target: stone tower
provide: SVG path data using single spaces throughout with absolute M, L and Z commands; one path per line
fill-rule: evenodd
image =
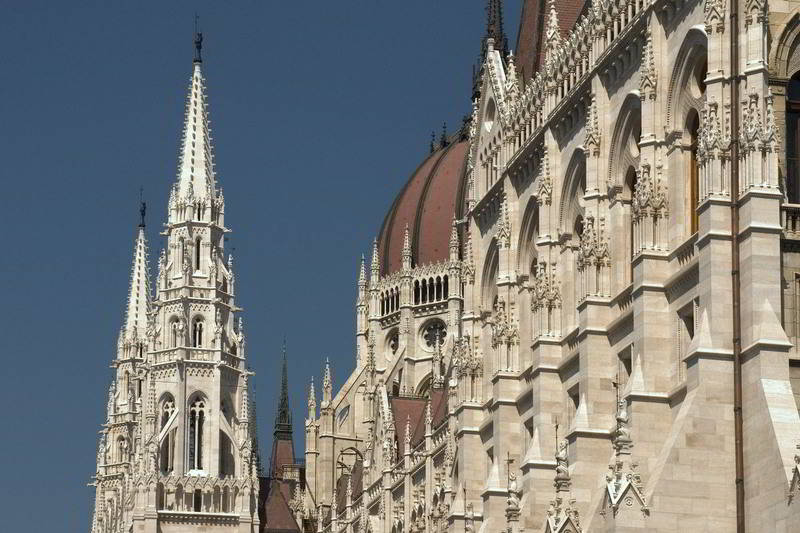
M 224 260 L 224 236 L 231 231 L 224 224 L 224 197 L 216 181 L 201 57 L 202 34 L 195 35 L 196 50 L 186 110 L 177 181 L 172 187 L 164 233 L 166 245 L 159 258 L 156 288 L 152 301 L 148 277 L 147 250 L 143 221 L 137 234 L 127 312 L 114 363 L 115 377 L 109 390 L 107 419 L 101 431 L 97 461 L 95 510 L 92 526 L 93 533 L 130 531 L 152 533 L 203 530 L 256 532 L 260 523 L 257 514 L 259 461 L 247 384 L 252 373 L 247 370 L 244 331 L 235 301 L 235 280 L 232 255 Z

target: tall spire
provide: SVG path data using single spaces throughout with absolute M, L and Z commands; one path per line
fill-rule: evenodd
M 284 338 L 282 350 L 282 361 L 281 390 L 277 414 L 276 414 L 271 458 L 270 463 L 270 475 L 273 477 L 281 477 L 283 466 L 294 464 L 294 451 L 293 446 L 291 414 L 289 406 L 288 393 L 287 359 L 286 352 L 286 342 Z
M 191 205 L 200 200 L 204 200 L 208 203 L 216 197 L 216 182 L 210 125 L 207 109 L 206 86 L 202 71 L 201 51 L 203 38 L 201 33 L 195 33 L 195 56 L 193 62 L 193 72 L 188 94 L 176 190 L 178 201 Z
M 504 59 L 509 55 L 508 39 L 504 31 L 503 8 L 503 0 L 488 0 L 486 9 L 487 13 L 487 27 L 486 34 L 482 42 L 482 59 L 485 59 L 488 47 L 488 39 L 493 39 L 494 45 L 494 49 L 498 51 Z
M 280 397 L 278 406 L 278 410 L 276 415 L 274 432 L 275 438 L 291 438 L 292 429 L 291 412 L 289 407 L 288 390 L 287 358 L 286 353 L 286 342 L 284 338 L 282 350 L 282 364 L 281 387 Z
M 151 303 L 151 298 L 148 267 L 148 251 L 142 214 L 142 222 L 139 226 L 134 245 L 134 253 L 125 319 L 121 334 L 121 341 L 125 343 L 144 342 L 146 338 L 147 321 Z M 142 203 L 142 213 L 144 209 L 144 203 Z

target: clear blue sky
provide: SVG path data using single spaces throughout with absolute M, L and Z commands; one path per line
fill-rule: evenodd
M 255 370 L 262 455 L 268 457 L 279 380 L 280 348 L 284 333 L 288 339 L 290 398 L 295 424 L 295 452 L 301 455 L 307 383 L 313 373 L 318 379 L 326 356 L 331 358 L 337 387 L 354 363 L 354 307 L 358 257 L 368 249 L 393 198 L 426 153 L 431 130 L 440 131 L 443 120 L 454 127 L 470 109 L 471 72 L 485 27 L 484 0 L 373 0 L 240 2 L 223 7 L 221 2 L 13 2 L 0 1 L 0 171 L 3 185 L 0 213 L 6 233 L 0 282 L 4 303 L 0 309 L 4 377 L 0 393 L 6 416 L 0 447 L 3 477 L 0 494 L 4 531 L 87 531 L 93 493 L 86 485 L 94 471 L 97 433 L 104 416 L 106 389 L 125 302 L 141 185 L 147 201 L 151 260 L 158 256 L 169 188 L 174 179 L 186 90 L 191 73 L 193 13 L 200 13 L 218 176 L 226 196 L 226 222 L 234 231 L 227 246 L 236 250 L 238 304 L 243 305 L 250 363 Z M 506 1 L 506 28 L 514 45 L 521 0 Z

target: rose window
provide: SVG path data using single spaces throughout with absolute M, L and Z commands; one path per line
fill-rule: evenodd
M 431 322 L 426 325 L 423 331 L 423 337 L 425 345 L 429 348 L 433 350 L 438 340 L 438 345 L 440 346 L 444 344 L 447 332 L 444 322 L 437 320 Z

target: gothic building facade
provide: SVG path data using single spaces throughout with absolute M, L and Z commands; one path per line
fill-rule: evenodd
M 800 2 L 772 0 L 525 0 L 515 56 L 503 31 L 502 0 L 488 0 L 488 26 L 472 91 L 472 112 L 460 131 L 436 143 L 392 204 L 373 246 L 370 264 L 362 258 L 357 284 L 355 364 L 334 392 L 331 365 L 325 365 L 319 409 L 312 381 L 305 425 L 306 489 L 290 501 L 297 524 L 327 532 L 538 531 L 800 531 L 800 415 L 800 359 L 796 348 L 800 325 Z
M 232 255 L 224 256 L 225 235 L 231 231 L 225 224 L 225 201 L 216 178 L 200 49 L 202 37 L 198 34 L 187 103 L 177 180 L 170 191 L 167 219 L 163 232 L 166 244 L 159 257 L 157 281 L 152 293 L 149 278 L 143 207 L 142 222 L 137 233 L 126 315 L 112 363 L 114 376 L 108 392 L 107 418 L 101 429 L 94 483 L 96 494 L 91 529 L 92 533 L 217 531 L 258 532 L 261 526 L 259 515 L 259 466 L 249 382 L 254 374 L 247 369 L 246 345 L 240 309 L 236 304 L 236 286 Z

